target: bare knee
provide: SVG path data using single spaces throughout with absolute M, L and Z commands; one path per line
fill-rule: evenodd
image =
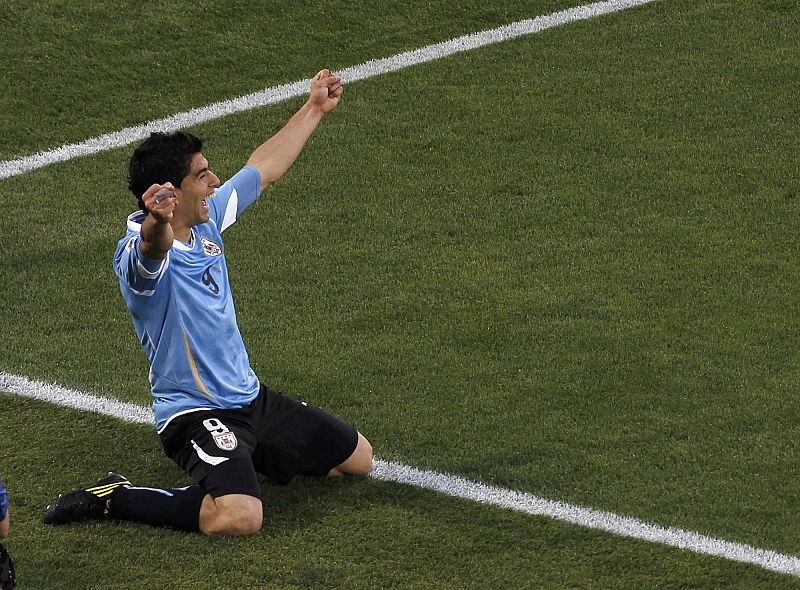
M 358 435 L 358 440 L 356 448 L 347 460 L 329 472 L 329 476 L 336 476 L 345 474 L 356 475 L 368 475 L 372 469 L 373 463 L 373 452 L 372 447 L 368 440 L 359 432 Z
M 261 530 L 263 523 L 263 513 L 260 509 L 258 512 L 237 512 L 227 514 L 223 520 L 222 526 L 216 534 L 235 536 L 240 536 L 253 535 Z
M 233 494 L 217 498 L 207 495 L 202 504 L 200 515 L 200 530 L 207 535 L 243 536 L 255 534 L 260 530 L 263 524 L 263 508 L 260 500 L 250 496 L 239 494 Z

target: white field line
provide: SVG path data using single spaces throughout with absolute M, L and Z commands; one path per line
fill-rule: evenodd
M 9 178 L 56 163 L 94 154 L 125 146 L 149 136 L 152 131 L 170 132 L 245 111 L 285 101 L 303 95 L 308 91 L 310 79 L 277 86 L 236 98 L 223 101 L 92 138 L 76 144 L 67 144 L 57 148 L 14 160 L 0 161 L 0 179 Z M 345 83 L 353 82 L 443 58 L 458 53 L 532 34 L 577 21 L 585 20 L 650 3 L 656 0 L 609 0 L 577 7 L 543 16 L 515 22 L 498 28 L 466 35 L 444 42 L 397 54 L 387 58 L 373 60 L 338 71 Z
M 455 497 L 590 528 L 625 537 L 653 542 L 688 550 L 702 554 L 754 565 L 776 572 L 800 577 L 800 558 L 743 544 L 706 536 L 692 531 L 665 527 L 612 513 L 541 498 L 531 494 L 488 485 L 461 477 L 376 459 L 371 476 L 379 480 L 396 482 L 432 490 Z M 100 397 L 48 383 L 34 380 L 0 371 L 0 391 L 80 410 L 118 418 L 128 422 L 153 425 L 153 413 L 149 408 Z

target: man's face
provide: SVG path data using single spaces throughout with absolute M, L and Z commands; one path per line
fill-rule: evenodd
M 173 216 L 183 225 L 190 227 L 207 222 L 209 218 L 207 198 L 213 196 L 214 190 L 220 186 L 219 178 L 209 170 L 208 162 L 201 152 L 192 157 L 189 174 L 185 177 L 176 193 L 177 201 Z

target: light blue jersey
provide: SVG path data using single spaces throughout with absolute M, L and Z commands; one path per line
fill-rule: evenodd
M 140 251 L 140 230 L 146 214 L 140 211 L 129 216 L 127 235 L 118 243 L 114 259 L 114 269 L 119 279 L 121 292 L 131 314 L 136 332 L 150 362 L 150 380 L 157 431 L 162 432 L 172 418 L 185 413 L 206 409 L 243 407 L 257 397 L 259 382 L 252 368 L 237 324 L 221 235 L 260 194 L 260 175 L 254 168 L 246 167 L 215 191 L 216 196 L 208 201 L 210 221 L 193 227 L 189 244 L 175 240 L 164 261 L 147 260 Z

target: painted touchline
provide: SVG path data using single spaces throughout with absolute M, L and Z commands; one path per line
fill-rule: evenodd
M 52 164 L 98 153 L 125 146 L 149 136 L 152 131 L 169 132 L 189 127 L 237 113 L 285 101 L 306 94 L 311 80 L 302 80 L 265 89 L 258 92 L 196 108 L 167 117 L 88 139 L 79 143 L 69 144 L 50 150 L 13 160 L 0 161 L 0 179 L 14 177 Z M 650 3 L 657 0 L 609 0 L 580 6 L 543 16 L 515 22 L 502 27 L 466 35 L 444 42 L 397 54 L 386 58 L 373 60 L 338 71 L 346 84 L 443 58 L 458 53 L 509 40 L 574 22 L 593 18 Z
M 384 461 L 376 458 L 371 476 L 377 479 L 411 485 L 493 506 L 544 517 L 625 537 L 653 542 L 742 563 L 752 564 L 771 571 L 800 577 L 800 558 L 748 545 L 711 537 L 683 529 L 664 527 L 630 517 L 542 498 L 531 494 L 488 485 L 458 476 L 420 469 L 394 462 Z M 154 425 L 153 414 L 149 408 L 82 392 L 0 371 L 0 392 L 5 392 L 70 408 L 118 418 L 127 422 Z

